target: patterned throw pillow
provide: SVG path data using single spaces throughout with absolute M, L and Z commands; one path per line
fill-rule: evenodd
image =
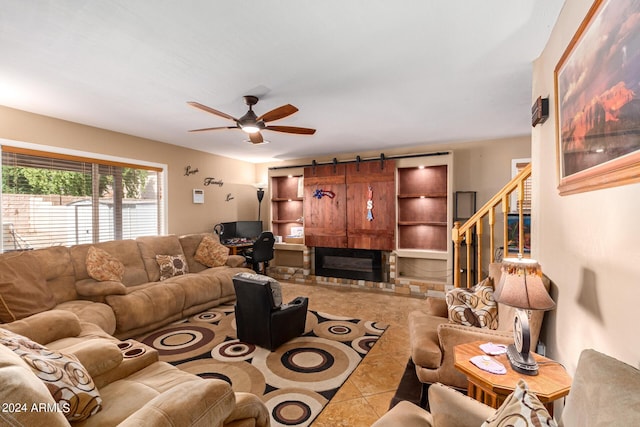
M 86 259 L 86 266 L 89 276 L 94 279 L 100 281 L 114 281 L 121 282 L 124 274 L 124 265 L 117 259 L 106 251 L 102 249 L 91 246 L 88 251 Z
M 498 308 L 493 296 L 493 280 L 488 278 L 469 289 L 463 288 L 456 288 L 446 293 L 446 300 L 448 308 L 448 316 L 450 321 L 454 323 L 482 328 L 497 329 L 498 325 Z
M 282 306 L 282 293 L 281 284 L 276 280 L 268 276 L 263 275 L 255 273 L 241 272 L 236 274 L 236 276 L 250 279 L 258 281 L 266 281 L 270 282 L 270 288 L 271 288 L 274 305 L 275 308 Z
M 202 239 L 195 253 L 194 259 L 200 263 L 209 267 L 215 267 L 224 266 L 227 261 L 229 253 L 229 248 L 219 243 L 218 239 L 211 235 L 205 235 Z
M 513 393 L 511 393 L 493 415 L 482 424 L 482 427 L 513 426 L 516 427 L 529 427 L 552 426 L 557 427 L 557 424 L 534 393 L 529 392 L 526 382 L 522 379 L 520 379 Z
M 156 260 L 159 266 L 160 270 L 160 281 L 162 281 L 175 276 L 183 275 L 188 273 L 188 266 L 184 255 L 156 255 Z
M 69 421 L 81 421 L 86 419 L 100 411 L 102 407 L 102 399 L 91 377 L 75 356 L 53 351 L 27 338 L 4 329 L 0 329 L 0 343 L 13 351 L 24 360 L 38 378 L 42 380 L 61 410 Z

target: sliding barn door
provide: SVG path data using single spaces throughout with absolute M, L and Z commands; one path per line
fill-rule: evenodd
M 305 242 L 306 246 L 320 247 L 347 248 L 346 203 L 345 164 L 334 164 L 311 167 L 305 167 L 304 172 L 304 222 Z
M 346 176 L 347 190 L 347 225 L 348 247 L 360 249 L 393 250 L 395 246 L 395 222 L 396 217 L 395 200 L 395 161 L 391 160 L 382 161 L 372 161 L 348 164 Z

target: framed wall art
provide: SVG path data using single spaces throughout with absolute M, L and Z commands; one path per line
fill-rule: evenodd
M 640 0 L 596 0 L 557 64 L 554 72 L 557 157 L 560 195 L 564 195 L 631 183 L 640 181 Z

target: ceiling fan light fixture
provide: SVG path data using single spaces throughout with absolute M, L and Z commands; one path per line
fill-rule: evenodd
M 258 132 L 260 129 L 257 125 L 253 124 L 249 124 L 247 125 L 241 125 L 241 129 L 245 132 L 251 134 Z

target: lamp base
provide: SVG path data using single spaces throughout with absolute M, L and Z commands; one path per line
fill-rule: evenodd
M 526 354 L 520 353 L 513 344 L 512 344 L 507 347 L 507 356 L 513 370 L 522 374 L 527 375 L 533 376 L 538 374 L 538 364 L 527 350 Z

